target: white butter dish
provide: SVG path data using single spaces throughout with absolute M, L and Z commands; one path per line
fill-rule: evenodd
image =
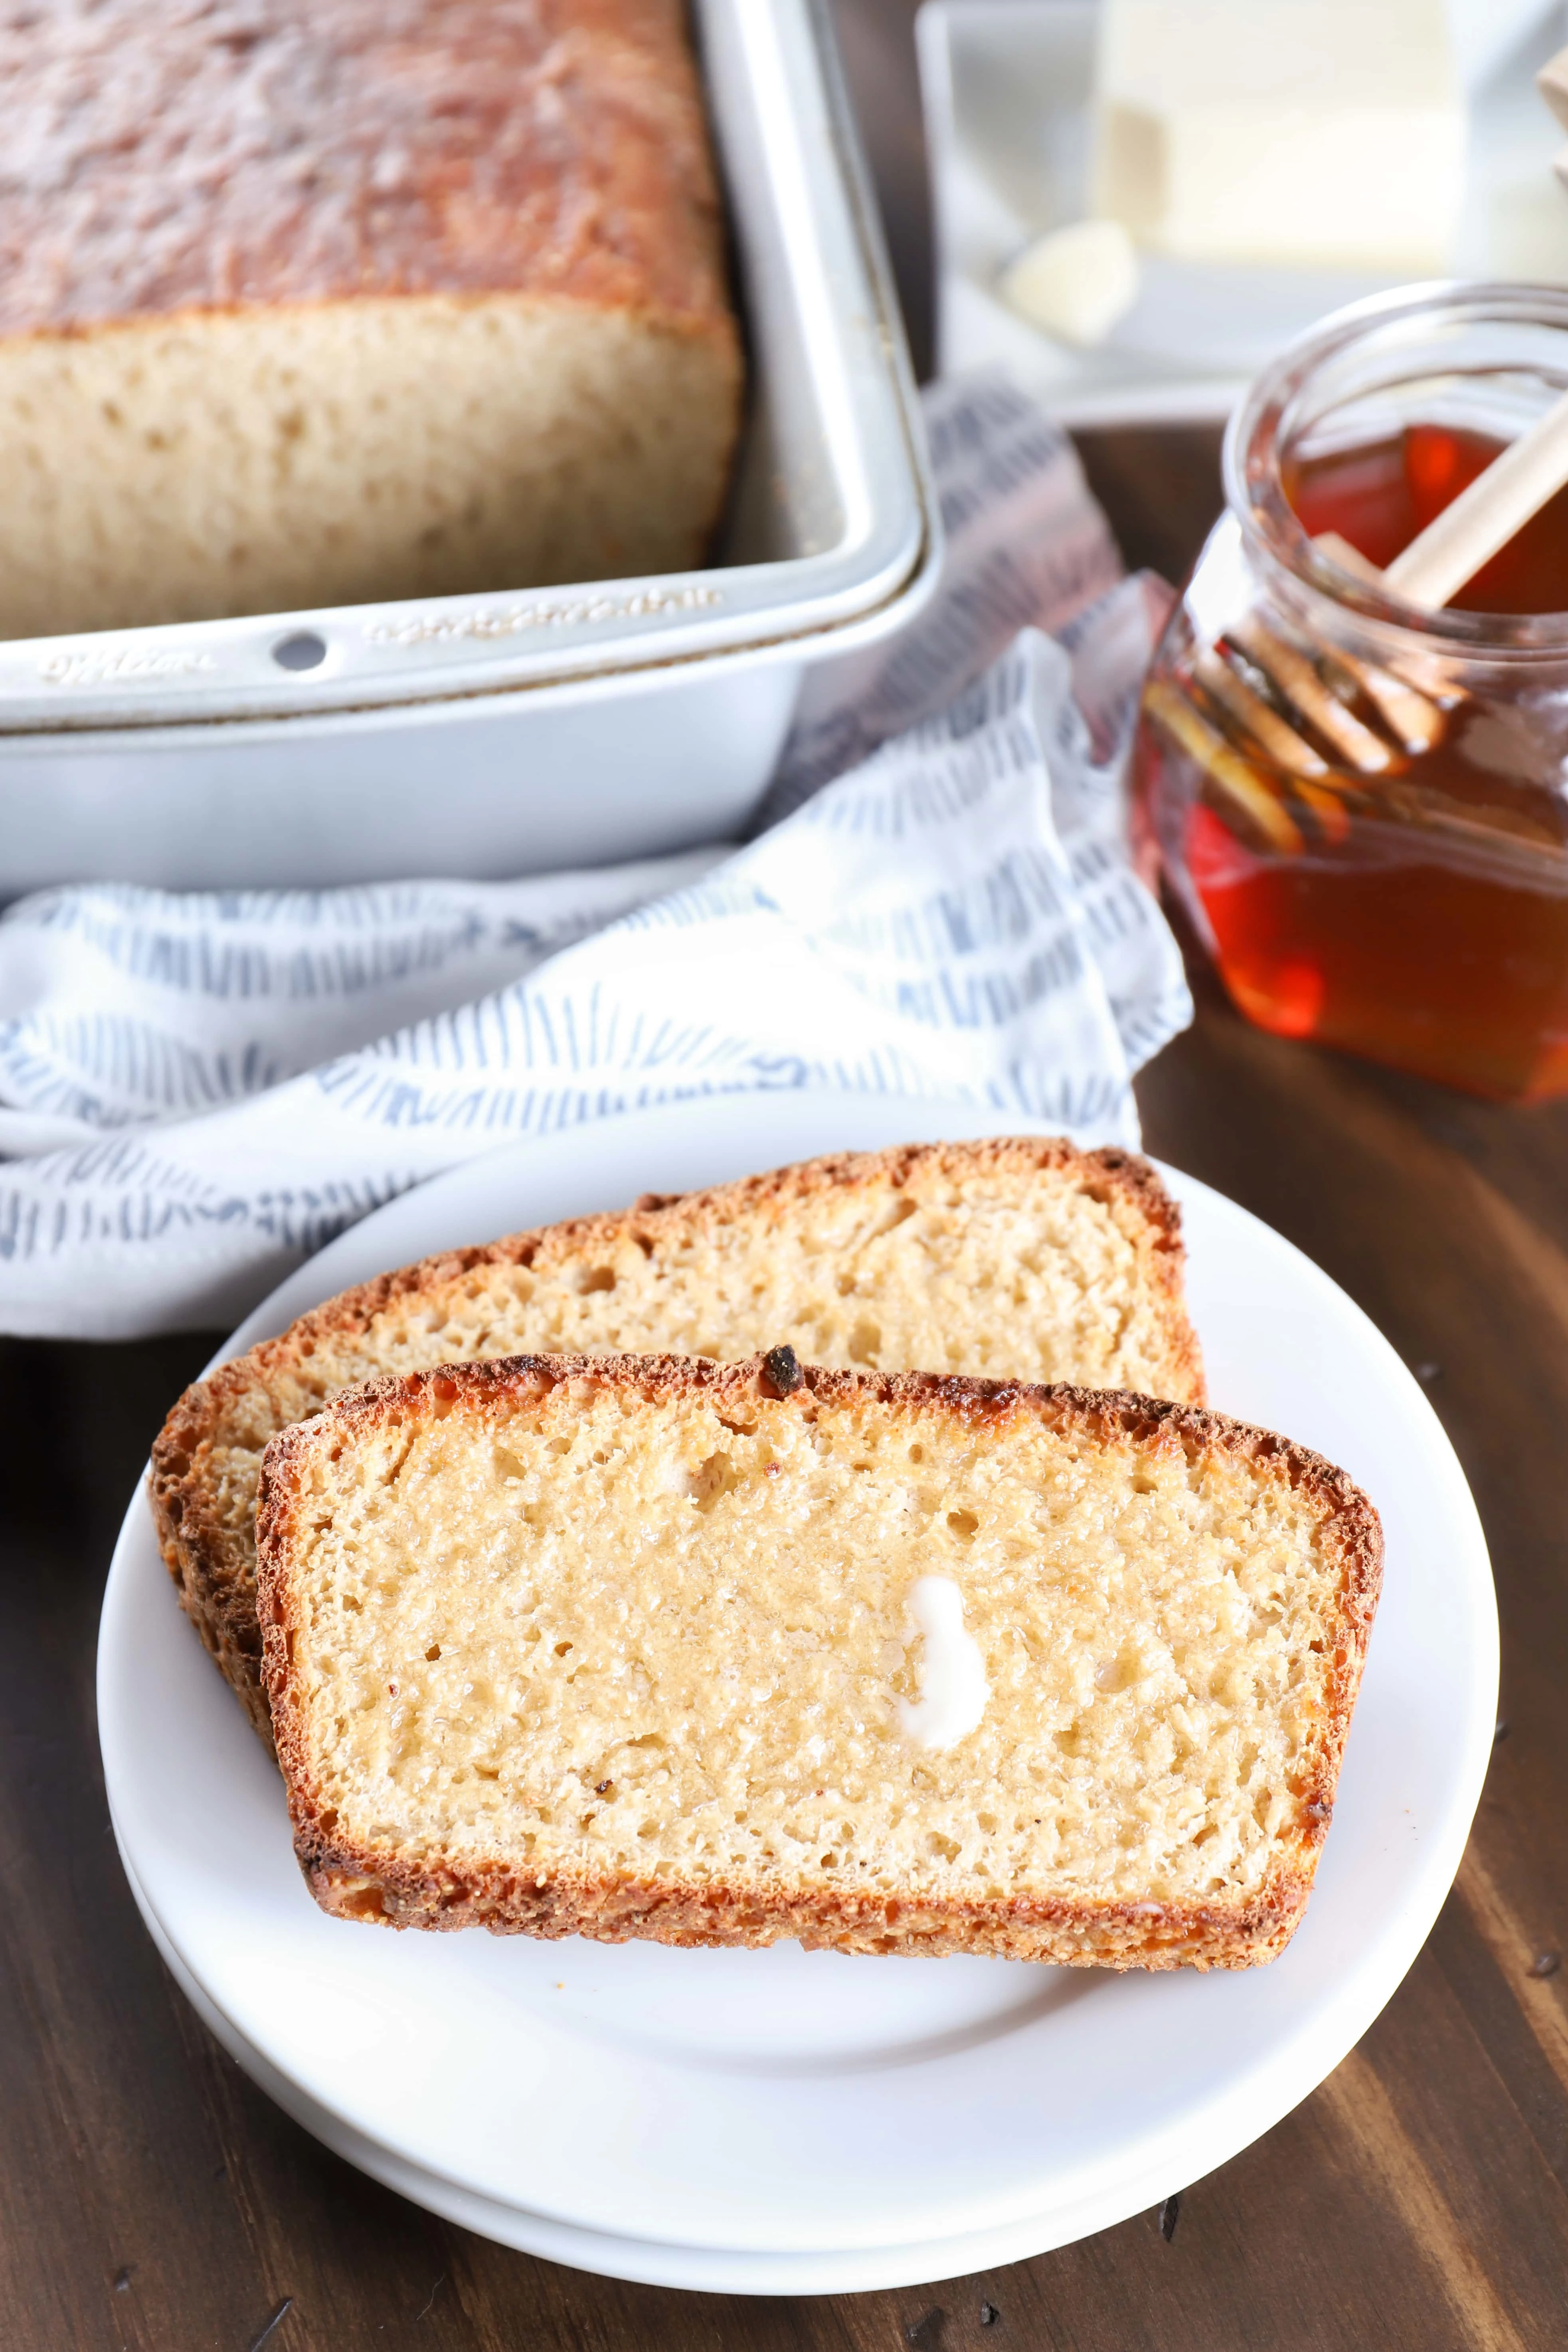
M 1101 12 L 1097 0 L 926 0 L 916 20 L 937 243 L 937 361 L 942 374 L 1002 364 L 1044 400 L 1064 424 L 1089 425 L 1224 417 L 1259 369 L 1327 312 L 1388 289 L 1401 272 L 1205 261 L 1142 252 L 1138 298 L 1099 343 L 1088 349 L 1040 332 L 1007 306 L 1000 288 L 1006 268 L 1032 242 L 1091 213 L 1092 105 Z M 1467 87 L 1469 139 L 1463 201 L 1446 266 L 1465 279 L 1568 282 L 1568 207 L 1552 169 L 1563 135 L 1533 86 L 1533 73 L 1562 43 L 1562 10 L 1546 0 L 1450 0 L 1455 56 Z

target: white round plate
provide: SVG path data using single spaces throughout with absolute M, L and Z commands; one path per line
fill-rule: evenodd
M 758 2254 L 651 2242 L 586 2230 L 482 2198 L 383 2148 L 310 2100 L 296 2083 L 279 2074 L 212 2005 L 169 1944 L 127 1864 L 132 1892 L 171 1972 L 209 2029 L 263 2090 L 304 2127 L 338 2154 L 388 2187 L 469 2230 L 518 2249 L 571 2266 L 641 2283 L 709 2292 L 769 2294 L 851 2292 L 924 2284 L 995 2268 L 1071 2241 L 1103 2224 L 1097 2214 L 1059 2208 L 1048 2221 L 1034 2217 L 912 2247 L 852 2249 L 811 2254 Z
M 665 2284 L 806 2293 L 913 2283 L 1049 2247 L 1144 2208 L 1230 2158 L 1311 2090 L 1362 2034 L 1414 1960 L 1456 1872 L 1489 1759 L 1497 1691 L 1497 1622 L 1484 1542 L 1463 1476 L 1423 1393 L 1375 1328 L 1321 1273 L 1269 1229 L 1205 1187 L 1166 1171 L 1185 1210 L 1191 1303 L 1216 1406 L 1293 1434 L 1345 1465 L 1378 1503 L 1388 1538 L 1385 1587 L 1315 1895 L 1293 1945 L 1271 1968 L 1233 1975 L 1104 1975 L 993 1960 L 855 1958 L 781 1946 L 761 1954 L 370 1932 L 319 1913 L 296 1871 L 278 1775 L 174 1604 L 141 1493 L 132 1498 L 110 1574 L 100 1643 L 99 1705 L 107 1789 L 133 1888 L 165 1954 L 235 2053 L 314 2131 L 408 2194 L 478 2229 L 574 2263 Z M 243 1348 L 349 1283 L 426 1252 L 817 1153 L 994 1129 L 995 1115 L 894 1097 L 795 1093 L 709 1097 L 608 1120 L 472 1162 L 367 1218 L 287 1282 L 223 1351 Z

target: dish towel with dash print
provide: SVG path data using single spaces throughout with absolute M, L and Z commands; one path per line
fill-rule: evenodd
M 0 931 L 0 1330 L 108 1339 L 230 1322 L 304 1257 L 379 1203 L 464 1159 L 573 1124 L 712 1090 L 841 1087 L 994 1107 L 998 1131 L 1025 1116 L 1089 1142 L 1138 1142 L 1131 1074 L 1191 1018 L 1178 950 L 1125 845 L 1122 779 L 1139 684 L 1169 597 L 1150 577 L 1127 578 L 1068 443 L 1022 394 L 996 378 L 935 387 L 926 411 L 947 546 L 937 593 L 900 639 L 812 673 L 755 837 L 663 860 L 489 885 L 441 879 L 347 889 L 185 894 L 101 885 L 49 889 L 10 907 Z

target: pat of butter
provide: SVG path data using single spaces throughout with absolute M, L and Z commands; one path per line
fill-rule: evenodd
M 899 1720 L 905 1737 L 922 1748 L 935 1750 L 953 1747 L 977 1727 L 988 1703 L 989 1688 L 981 1648 L 964 1629 L 963 1594 L 954 1580 L 938 1574 L 920 1578 L 910 1589 L 908 1604 L 911 1618 L 924 1643 L 919 1672 L 919 1697 L 914 1701 L 899 1699 Z
M 1139 264 L 1131 238 L 1120 223 L 1088 219 L 1054 231 L 1035 241 L 1009 265 L 999 282 L 1003 297 L 1016 313 L 1058 339 L 1084 348 L 1102 342 L 1115 324 L 1132 308 L 1138 294 Z
M 1145 247 L 1186 259 L 1415 272 L 1445 269 L 1463 194 L 1467 122 L 1444 0 L 1104 0 L 1097 71 L 1091 209 L 1123 225 Z

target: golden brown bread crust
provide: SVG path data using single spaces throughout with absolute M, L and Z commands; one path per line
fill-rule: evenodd
M 8 159 L 0 181 L 0 333 L 74 332 L 188 310 L 304 304 L 399 294 L 521 294 L 641 313 L 735 347 L 714 174 L 680 0 L 15 0 L 0 10 L 0 108 Z
M 381 1925 L 443 1930 L 481 1924 L 493 1932 L 622 1941 L 636 1937 L 684 1946 L 759 1946 L 793 1935 L 809 1948 L 939 1956 L 960 1951 L 1113 1969 L 1244 1968 L 1271 1959 L 1285 1947 L 1304 1912 L 1327 1826 L 1382 1579 L 1383 1533 L 1374 1507 L 1342 1470 L 1291 1441 L 1207 1411 L 1119 1393 L 922 1374 L 868 1375 L 791 1366 L 799 1385 L 782 1389 L 773 1354 L 734 1366 L 661 1357 L 527 1357 L 485 1360 L 374 1383 L 271 1440 L 265 1457 L 258 1529 L 265 1675 L 300 1865 L 319 1904 L 335 1916 Z M 302 1470 L 311 1453 L 358 1429 L 463 1407 L 500 1412 L 564 1382 L 626 1387 L 653 1401 L 704 1396 L 722 1412 L 783 1394 L 797 1411 L 872 1398 L 891 1409 L 936 1406 L 981 1433 L 1028 1414 L 1084 1441 L 1176 1439 L 1189 1454 L 1240 1460 L 1306 1494 L 1322 1511 L 1322 1542 L 1342 1570 L 1328 1701 L 1318 1742 L 1262 1891 L 1254 1900 L 1191 1905 L 1005 1898 L 980 1902 L 863 1896 L 840 1889 L 736 1888 L 671 1880 L 554 1875 L 542 1885 L 502 1867 L 447 1859 L 427 1866 L 346 1839 L 311 1780 L 304 1706 L 292 1677 L 292 1634 L 300 1622 L 288 1573 Z
M 1184 1402 L 1202 1403 L 1205 1391 L 1199 1347 L 1185 1309 L 1180 1211 L 1146 1160 L 1113 1147 L 1084 1153 L 1061 1139 L 1000 1138 L 973 1142 L 899 1146 L 879 1152 L 831 1155 L 686 1195 L 644 1195 L 630 1210 L 572 1221 L 419 1261 L 342 1293 L 187 1390 L 172 1409 L 153 1450 L 149 1491 L 160 1548 L 184 1607 L 264 1740 L 271 1741 L 256 1612 L 254 1529 L 247 1515 L 226 1511 L 222 1482 L 212 1474 L 215 1454 L 246 1421 L 267 1423 L 268 1380 L 300 1371 L 325 1339 L 363 1334 L 388 1304 L 488 1265 L 510 1264 L 541 1268 L 627 1234 L 651 1252 L 689 1230 L 762 1214 L 785 1220 L 797 1203 L 823 1191 L 889 1181 L 898 1187 L 930 1171 L 957 1176 L 996 1171 L 1038 1169 L 1069 1172 L 1090 1196 L 1112 1205 L 1138 1253 L 1141 1274 L 1152 1295 L 1163 1303 L 1173 1373 L 1170 1384 Z

